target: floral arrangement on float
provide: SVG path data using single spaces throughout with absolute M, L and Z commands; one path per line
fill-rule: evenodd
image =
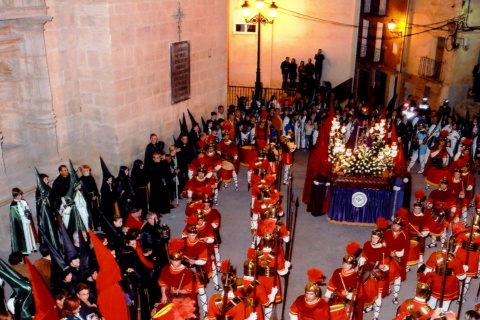
M 331 128 L 329 144 L 328 148 L 329 160 L 332 166 L 332 171 L 339 176 L 354 177 L 379 177 L 388 176 L 387 172 L 394 166 L 394 159 L 398 153 L 398 147 L 396 141 L 389 145 L 385 143 L 386 137 L 386 124 L 384 118 L 369 127 L 367 120 L 357 124 L 350 135 L 350 138 L 346 141 L 345 137 L 347 129 L 334 117 Z

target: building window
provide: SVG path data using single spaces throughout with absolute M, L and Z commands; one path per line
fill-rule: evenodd
M 367 55 L 367 47 L 368 37 L 369 25 L 369 21 L 364 19 L 363 18 L 362 26 L 363 24 L 361 38 L 360 57 L 365 58 Z
M 380 15 L 384 15 L 386 14 L 387 0 L 380 0 L 379 5 L 379 9 L 378 14 Z
M 383 27 L 384 27 L 383 23 L 378 22 L 377 24 L 376 37 L 375 46 L 374 57 L 373 61 L 376 62 L 380 62 L 381 56 L 382 41 L 383 33 Z
M 257 33 L 257 24 L 249 24 L 245 23 L 245 19 L 242 15 L 240 10 L 235 11 L 234 20 L 234 33 L 239 34 L 253 34 Z
M 364 11 L 362 12 L 366 13 L 370 13 L 371 9 L 371 0 L 365 0 L 364 7 Z

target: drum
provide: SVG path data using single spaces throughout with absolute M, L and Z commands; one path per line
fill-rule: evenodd
M 419 244 L 418 241 L 410 239 L 410 246 L 407 263 L 407 266 L 412 266 L 418 264 L 420 256 Z
M 218 176 L 219 180 L 225 183 L 229 183 L 232 179 L 233 175 L 234 166 L 231 162 L 227 161 L 223 160 L 225 161 L 222 161 L 222 166 L 219 171 Z
M 373 270 L 371 276 L 377 281 L 383 281 L 387 279 L 388 273 L 389 272 L 384 271 L 379 268 Z
M 247 146 L 242 146 L 240 149 L 239 156 L 240 164 L 243 166 L 248 167 L 258 156 L 258 154 L 256 148 L 252 145 L 245 145 Z

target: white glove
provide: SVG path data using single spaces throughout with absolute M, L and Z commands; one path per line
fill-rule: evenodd
M 468 191 L 472 190 L 473 187 L 470 185 L 465 189 Z
M 328 181 L 325 185 L 328 187 L 329 185 L 330 187 L 330 183 Z
M 257 314 L 256 312 L 252 312 L 248 318 L 245 320 L 256 320 L 257 318 Z
M 353 292 L 349 292 L 346 297 L 346 299 L 351 300 L 353 299 Z
M 278 293 L 278 287 L 274 286 L 276 287 L 273 287 L 271 292 L 268 296 L 268 297 L 270 301 L 270 303 L 274 302 L 276 294 Z
M 314 185 L 318 186 L 319 184 L 320 186 L 320 182 L 316 181 L 313 181 Z
M 398 191 L 402 189 L 398 186 L 394 186 L 393 189 L 394 191 Z

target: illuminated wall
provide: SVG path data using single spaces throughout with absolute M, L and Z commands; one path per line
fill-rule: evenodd
M 302 59 L 306 63 L 308 58 L 313 58 L 319 48 L 323 50 L 325 57 L 322 80 L 330 81 L 334 86 L 352 77 L 354 72 L 357 28 L 351 26 L 358 25 L 358 11 L 359 1 L 346 0 L 332 1 L 295 1 L 279 0 L 274 3 L 279 7 L 277 16 L 273 25 L 261 26 L 261 79 L 264 87 L 281 87 L 282 78 L 280 71 L 280 64 L 286 57 L 295 58 L 298 65 Z M 236 0 L 230 0 L 229 21 L 229 85 L 253 86 L 255 81 L 257 54 L 257 40 L 256 33 L 245 34 L 236 31 L 235 25 L 245 23 L 241 13 L 241 6 L 244 1 Z M 268 17 L 268 7 L 271 3 L 267 0 L 262 13 Z M 255 12 L 255 1 L 250 0 L 252 12 Z M 336 22 L 341 24 L 332 24 Z

